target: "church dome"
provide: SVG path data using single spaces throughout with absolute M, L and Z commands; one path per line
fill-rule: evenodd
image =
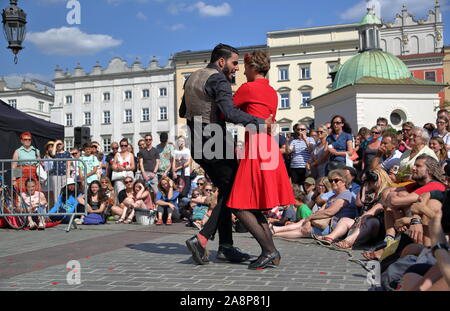
M 404 63 L 397 57 L 389 53 L 378 50 L 369 50 L 354 56 L 344 63 L 337 73 L 333 83 L 333 89 L 335 90 L 346 86 L 355 84 L 359 80 L 364 77 L 370 77 L 394 80 L 411 78 L 412 74 Z

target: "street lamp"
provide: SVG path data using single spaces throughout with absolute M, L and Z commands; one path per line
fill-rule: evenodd
M 17 0 L 10 0 L 10 6 L 4 9 L 2 14 L 3 22 L 4 33 L 7 40 L 9 44 L 8 49 L 11 49 L 13 54 L 15 55 L 14 61 L 17 65 L 17 55 L 22 48 L 23 50 L 22 43 L 25 37 L 26 31 L 25 26 L 27 22 L 26 19 L 27 14 L 22 9 L 17 6 Z

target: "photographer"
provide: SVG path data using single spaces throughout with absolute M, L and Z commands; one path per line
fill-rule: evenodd
M 303 186 L 306 176 L 307 168 L 307 164 L 310 158 L 312 153 L 315 146 L 315 141 L 311 137 L 307 137 L 307 129 L 305 125 L 301 124 L 296 124 L 294 127 L 294 139 L 290 142 L 289 146 L 288 151 L 291 155 L 291 160 L 290 167 L 292 183 Z

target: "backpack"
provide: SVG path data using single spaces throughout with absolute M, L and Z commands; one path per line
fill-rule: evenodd
M 91 214 L 86 215 L 83 222 L 84 225 L 96 225 L 103 224 L 105 223 L 105 219 L 102 215 L 93 213 Z

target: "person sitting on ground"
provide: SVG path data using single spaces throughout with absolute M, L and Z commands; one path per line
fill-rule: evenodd
M 132 198 L 134 194 L 133 183 L 134 185 L 134 179 L 131 177 L 127 177 L 122 180 L 122 182 L 125 186 L 125 189 L 121 190 L 118 195 L 117 200 L 117 205 L 113 206 L 112 211 L 114 215 L 122 216 L 124 209 L 125 208 L 123 203 L 126 198 L 130 197 Z
M 88 224 L 105 224 L 105 218 L 104 213 L 106 209 L 107 203 L 107 196 L 101 188 L 101 184 L 98 180 L 94 180 L 89 186 L 87 195 L 84 194 L 77 199 L 80 205 L 84 205 L 84 210 L 87 211 L 87 216 L 81 218 L 81 223 Z M 86 217 L 93 221 L 93 222 L 86 223 Z
M 195 201 L 197 198 L 201 198 L 203 196 L 201 188 L 193 188 L 193 189 L 190 202 L 183 208 L 180 207 L 180 214 L 183 219 L 187 221 L 186 226 L 192 227 L 193 223 L 192 216 L 194 208 L 198 205 Z
M 115 193 L 114 188 L 109 178 L 105 176 L 104 176 L 100 178 L 100 182 L 102 190 L 103 190 L 107 197 L 107 205 L 106 209 L 105 214 L 107 218 L 112 216 L 113 219 L 114 217 L 115 216 L 122 216 L 120 215 L 122 214 L 118 215 L 113 211 L 117 211 L 117 209 L 115 205 L 116 198 L 116 194 Z
M 360 184 L 356 181 L 357 173 L 357 171 L 352 167 L 347 166 L 347 167 L 344 168 L 345 173 L 346 171 L 347 176 L 350 181 L 350 185 L 348 189 L 353 195 L 353 197 L 356 201 L 356 198 L 361 188 Z
M 300 222 L 283 227 L 270 226 L 274 237 L 299 238 L 311 237 L 311 234 L 320 235 L 330 234 L 330 230 L 336 228 L 339 223 L 339 232 L 343 232 L 347 226 L 347 229 L 353 225 L 357 213 L 352 193 L 348 189 L 350 184 L 350 180 L 347 173 L 343 169 L 338 169 L 330 172 L 328 176 L 334 193 L 324 206 L 307 218 L 300 221 Z M 315 237 L 326 243 L 331 244 L 330 239 L 319 238 Z
M 36 191 L 36 181 L 32 179 L 28 179 L 25 184 L 26 191 L 21 193 L 21 200 L 23 208 L 26 209 L 27 213 L 34 213 L 45 214 L 47 207 L 47 201 L 45 197 L 44 193 L 40 192 L 41 191 Z M 33 230 L 37 228 L 40 230 L 45 230 L 45 218 L 42 216 L 38 216 L 39 225 L 34 222 L 32 216 L 27 217 L 29 229 Z
M 315 180 L 311 177 L 307 177 L 304 182 L 303 187 L 305 195 L 305 199 L 304 203 L 307 204 L 309 204 L 312 200 L 312 198 L 315 192 L 316 184 Z
M 423 225 L 430 220 L 425 217 L 412 213 L 411 208 L 413 204 L 429 197 L 438 199 L 442 199 L 442 193 L 446 188 L 444 184 L 445 180 L 437 160 L 424 154 L 419 156 L 416 160 L 412 170 L 412 178 L 415 182 L 404 187 L 390 188 L 383 193 L 385 230 L 386 232 L 385 241 L 388 247 L 393 243 L 398 232 L 404 232 L 409 229 L 408 235 L 417 243 L 423 244 L 424 229 Z M 374 252 L 367 252 L 363 253 L 364 257 L 371 260 L 378 259 L 383 255 L 384 249 Z
M 328 177 L 323 177 L 318 180 L 315 192 L 312 198 L 311 202 L 308 203 L 308 207 L 313 211 L 313 214 L 315 212 L 325 205 L 329 198 L 330 198 L 335 194 L 331 187 L 331 185 L 328 180 Z
M 402 154 L 398 149 L 399 140 L 396 134 L 391 132 L 384 132 L 382 140 L 378 152 L 372 161 L 371 166 L 372 169 L 379 168 L 383 168 L 389 175 L 393 181 L 397 180 L 395 176 L 397 172 Z
M 308 218 L 312 213 L 312 211 L 308 206 L 306 200 L 307 202 L 307 195 L 303 192 L 299 186 L 295 185 L 293 187 L 295 202 L 295 206 L 297 210 L 296 213 L 296 222 L 300 221 L 300 220 Z M 306 185 L 306 180 L 305 183 Z
M 356 206 L 362 208 L 362 216 L 358 218 L 350 230 L 350 234 L 343 240 L 332 244 L 336 247 L 342 249 L 351 249 L 353 246 L 373 244 L 383 240 L 385 235 L 384 226 L 384 212 L 381 200 L 383 191 L 394 186 L 393 182 L 385 170 L 381 168 L 376 168 L 371 171 L 368 171 L 364 177 L 364 184 L 356 200 Z
M 60 194 L 56 203 L 53 207 L 49 212 L 50 214 L 55 213 L 73 213 L 77 212 L 77 208 L 79 203 L 77 199 L 82 195 L 82 189 L 78 186 L 73 178 L 69 177 L 67 180 L 66 185 L 61 189 Z M 50 216 L 51 221 L 61 221 L 61 223 L 66 223 L 70 220 L 70 216 Z
M 156 225 L 163 225 L 163 215 L 166 209 L 167 215 L 166 225 L 173 225 L 172 217 L 179 218 L 178 203 L 178 198 L 180 194 L 177 190 L 175 183 L 171 179 L 167 177 L 163 177 L 158 184 L 158 188 L 159 190 L 156 195 L 155 202 L 157 206 L 158 215 L 158 219 Z
M 208 220 L 213 208 L 214 208 L 217 203 L 217 195 L 212 192 L 209 192 L 205 197 L 204 195 L 202 199 L 199 198 L 199 202 L 202 201 L 204 202 L 196 205 L 193 209 L 192 217 L 193 225 L 200 230 L 202 229 L 207 220 Z M 212 185 L 210 185 L 210 186 L 212 190 Z M 214 197 L 215 199 L 215 204 L 214 201 Z
M 149 189 L 146 188 L 144 182 L 137 180 L 133 185 L 133 195 L 125 198 L 121 204 L 122 209 L 123 207 L 123 212 L 120 218 L 116 223 L 120 223 L 131 224 L 135 215 L 135 209 L 138 208 L 149 210 L 154 209 L 154 207 Z

